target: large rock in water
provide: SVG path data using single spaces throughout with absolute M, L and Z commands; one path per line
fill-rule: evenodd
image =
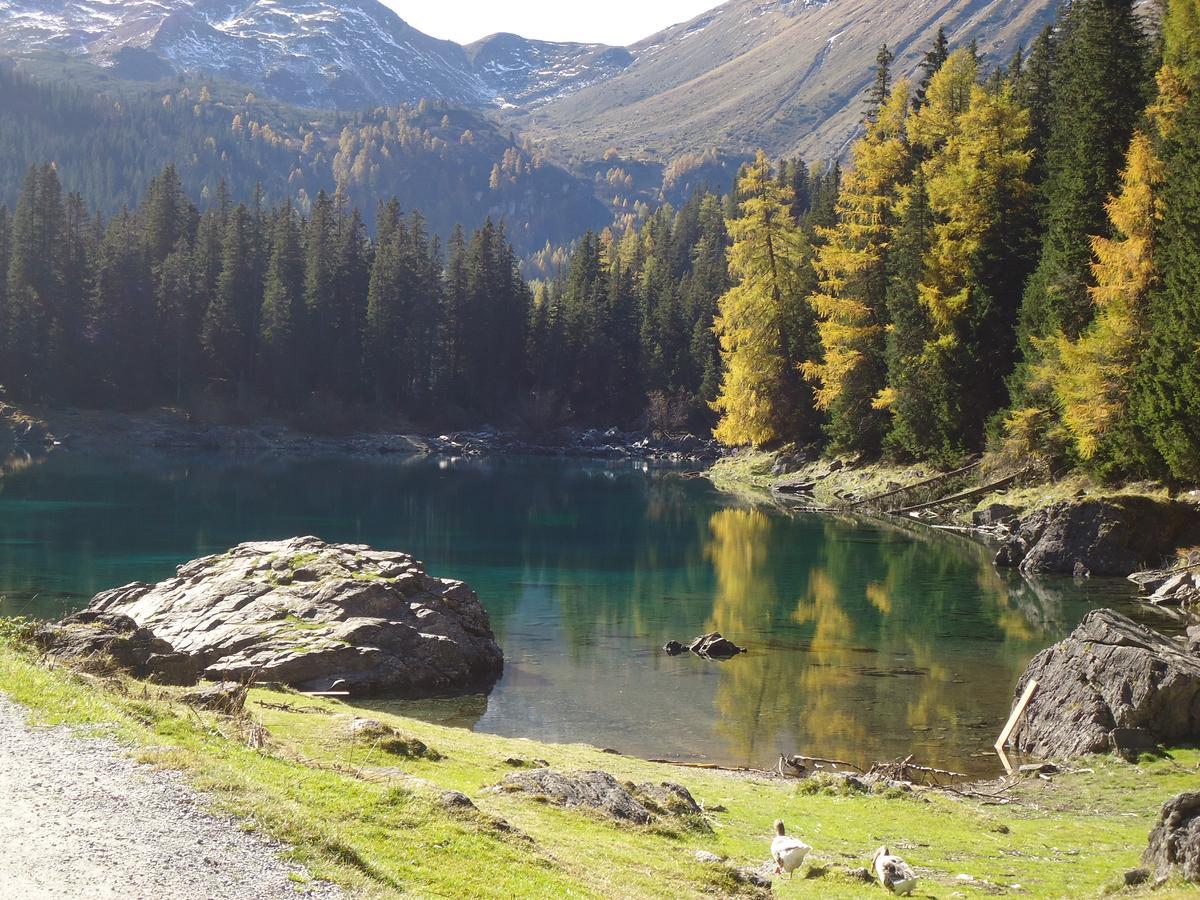
M 473 592 L 463 582 L 433 578 L 411 556 L 357 545 L 331 545 L 311 536 L 282 541 L 243 544 L 223 554 L 202 558 L 178 567 L 177 576 L 156 585 L 133 584 L 95 596 L 90 611 L 124 614 L 195 662 L 207 678 L 284 683 L 310 690 L 327 690 L 336 685 L 355 693 L 383 693 L 401 696 L 427 696 L 491 686 L 502 670 L 503 660 L 484 609 Z
M 1023 572 L 1071 574 L 1083 570 L 1099 576 L 1126 576 L 1139 569 L 1157 565 L 1178 547 L 1200 544 L 1200 511 L 1188 504 L 1139 496 L 1061 502 L 1034 511 L 1024 518 L 997 555 L 996 564 L 1021 568 Z
M 1189 653 L 1182 642 L 1161 635 L 1109 609 L 1093 610 L 1069 637 L 1037 655 L 1019 680 L 1015 695 L 1019 697 L 1032 677 L 1039 685 L 1011 739 L 1014 749 L 1042 758 L 1065 758 L 1112 751 L 1130 753 L 1159 744 L 1184 743 L 1200 739 L 1200 657 Z
M 1168 877 L 1176 870 L 1187 881 L 1200 882 L 1200 792 L 1188 792 L 1179 795 L 1164 804 L 1156 824 L 1150 835 L 1148 847 L 1143 856 L 1143 865 L 1151 869 L 1158 878 Z

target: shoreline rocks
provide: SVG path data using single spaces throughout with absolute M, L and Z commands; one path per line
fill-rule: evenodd
M 489 618 L 473 591 L 461 582 L 430 577 L 421 564 L 407 554 L 374 550 L 364 545 L 328 544 L 312 536 L 283 541 L 250 543 L 179 566 L 177 577 L 152 585 L 137 583 L 96 595 L 85 615 L 123 616 L 164 644 L 210 680 L 276 682 L 319 692 L 335 688 L 353 693 L 419 697 L 491 688 L 503 669 L 503 657 L 491 631 Z
M 606 430 L 562 428 L 538 436 L 521 436 L 516 433 L 490 429 L 442 434 L 421 439 L 429 452 L 445 455 L 476 457 L 494 454 L 618 460 L 638 460 L 668 462 L 713 462 L 731 452 L 715 441 L 690 434 L 666 435 L 623 431 L 614 427 Z
M 1125 577 L 1170 555 L 1177 547 L 1200 544 L 1200 510 L 1190 504 L 1138 496 L 1060 502 L 1034 511 L 1018 522 L 1000 548 L 995 561 L 998 566 L 1018 568 L 1025 574 L 1049 573 Z
M 1164 636 L 1109 609 L 1091 611 L 1069 637 L 1036 655 L 1019 681 L 1014 696 L 1019 698 L 1031 678 L 1039 685 L 1010 739 L 1014 749 L 1041 759 L 1060 759 L 1114 751 L 1130 758 L 1161 745 L 1186 743 L 1200 739 L 1200 656 L 1189 653 L 1183 642 Z

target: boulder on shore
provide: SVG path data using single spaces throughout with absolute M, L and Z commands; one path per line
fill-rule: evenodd
M 996 557 L 997 565 L 1020 568 L 1023 572 L 1072 574 L 1082 570 L 1098 576 L 1125 576 L 1171 555 L 1176 548 L 1200 543 L 1200 510 L 1186 503 L 1135 496 L 1063 501 L 1034 511 L 1021 520 Z
M 1159 878 L 1168 878 L 1176 871 L 1187 881 L 1200 883 L 1200 792 L 1185 792 L 1168 801 L 1162 808 L 1157 822 L 1149 837 L 1149 843 L 1141 862 Z
M 363 545 L 328 544 L 311 536 L 276 542 L 245 543 L 223 554 L 202 558 L 178 567 L 177 576 L 155 585 L 137 583 L 96 595 L 88 612 L 127 616 L 212 680 L 276 682 L 316 691 L 336 688 L 356 693 L 382 693 L 400 696 L 427 696 L 490 687 L 502 672 L 503 660 L 486 613 L 473 591 L 462 582 L 433 578 L 408 554 L 375 550 Z
M 1039 684 L 1010 740 L 1014 749 L 1041 758 L 1066 758 L 1113 751 L 1129 755 L 1160 745 L 1200 740 L 1200 658 L 1188 652 L 1183 642 L 1159 634 L 1111 610 L 1101 609 L 1090 613 L 1069 637 L 1036 655 L 1017 684 L 1016 696 L 1020 697 L 1031 678 Z

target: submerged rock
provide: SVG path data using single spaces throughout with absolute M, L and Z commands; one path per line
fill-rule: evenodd
M 1036 678 L 1039 686 L 1011 738 L 1014 749 L 1042 758 L 1064 758 L 1114 751 L 1130 756 L 1161 743 L 1189 742 L 1200 738 L 1200 658 L 1189 653 L 1181 642 L 1159 634 L 1109 609 L 1093 610 L 1069 637 L 1037 655 L 1018 682 L 1015 695 L 1019 697 L 1030 679 Z
M 669 783 L 637 785 L 619 782 L 611 775 L 602 771 L 587 771 L 575 773 L 564 773 L 548 769 L 538 769 L 509 775 L 492 790 L 503 792 L 523 792 L 559 806 L 570 808 L 584 807 L 596 810 L 613 819 L 638 824 L 648 824 L 653 818 L 665 816 L 700 818 L 702 811 L 688 790 L 677 784 Z
M 720 632 L 713 632 L 695 637 L 687 648 L 693 652 L 704 657 L 714 659 L 728 659 L 746 651 L 722 636 Z
M 1008 567 L 1019 567 L 1023 572 L 1072 574 L 1080 569 L 1098 576 L 1126 576 L 1171 554 L 1177 547 L 1200 543 L 1200 511 L 1189 504 L 1137 496 L 1063 501 L 1034 511 L 1023 519 L 997 554 L 996 564 Z
M 34 633 L 34 643 L 48 655 L 84 667 L 103 668 L 114 666 L 138 678 L 154 680 L 160 683 L 182 685 L 194 684 L 200 676 L 202 666 L 186 654 L 177 653 L 169 642 L 158 637 L 149 629 L 142 627 L 131 617 L 115 612 L 86 610 L 67 617 L 59 622 L 43 625 Z
M 1183 793 L 1168 801 L 1162 808 L 1157 822 L 1149 837 L 1149 844 L 1141 862 L 1159 878 L 1168 878 L 1176 871 L 1187 881 L 1200 882 L 1200 792 Z
M 312 536 L 282 541 L 243 544 L 223 554 L 202 558 L 179 567 L 176 577 L 155 585 L 133 584 L 95 596 L 89 611 L 127 616 L 182 655 L 208 679 L 284 683 L 308 690 L 344 689 L 353 693 L 384 693 L 401 696 L 427 696 L 490 687 L 502 671 L 503 661 L 486 613 L 474 593 L 462 582 L 433 578 L 408 554 L 372 550 L 367 546 L 328 544 Z

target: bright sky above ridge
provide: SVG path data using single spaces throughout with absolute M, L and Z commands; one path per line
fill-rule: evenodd
M 495 0 L 382 0 L 411 25 L 432 36 L 467 43 L 496 32 L 504 31 L 542 40 L 589 42 L 623 45 L 631 44 L 670 25 L 687 20 L 719 4 L 721 0 L 611 0 L 598 4 L 583 3 L 578 0 L 512 0 L 502 3 Z

